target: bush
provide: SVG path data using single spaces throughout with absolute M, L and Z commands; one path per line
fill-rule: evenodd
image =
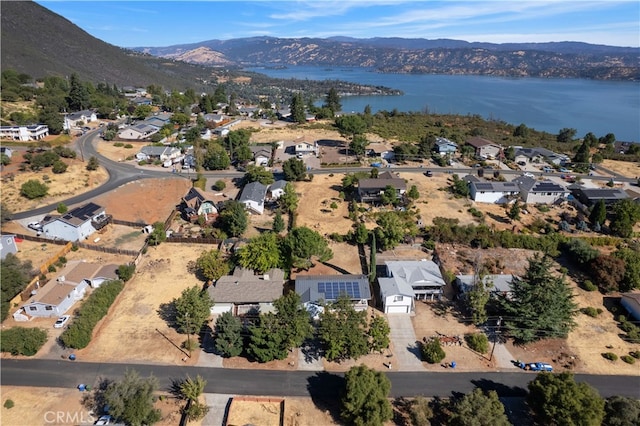
M 598 308 L 598 309 L 591 307 L 581 308 L 580 310 L 582 313 L 591 317 L 596 317 L 600 314 L 602 313 L 602 309 Z
M 135 272 L 136 268 L 136 267 L 135 263 L 130 263 L 128 264 L 124 264 L 119 266 L 117 270 L 117 272 L 118 278 L 124 282 L 126 282 L 130 280 Z
M 422 242 L 422 247 L 428 250 L 434 250 L 435 248 L 435 241 L 431 240 L 426 240 Z
M 13 327 L 6 330 L 0 331 L 0 352 L 8 352 L 14 355 L 19 355 L 34 356 L 47 340 L 47 331 L 40 328 L 33 328 Z
M 56 268 L 53 264 L 51 265 L 49 265 L 48 270 L 48 272 L 56 272 L 57 269 Z
M 214 189 L 220 191 L 224 190 L 226 186 L 226 183 L 222 180 L 217 180 L 213 186 Z
M 78 244 L 73 244 L 71 248 L 71 251 L 75 252 L 76 251 L 80 248 L 76 245 Z
M 482 212 L 473 207 L 471 208 L 469 208 L 468 211 L 473 217 L 477 218 L 481 218 L 484 216 Z
M 630 353 L 629 351 L 629 355 L 633 357 L 633 358 L 640 359 L 640 351 L 631 351 Z
M 635 358 L 629 355 L 624 355 L 620 357 L 621 360 L 628 364 L 634 364 L 635 362 Z
M 470 348 L 475 351 L 484 354 L 488 352 L 489 347 L 489 343 L 488 339 L 486 335 L 482 333 L 474 333 L 465 335 L 465 340 Z
M 23 196 L 29 199 L 34 199 L 41 198 L 47 195 L 49 188 L 46 184 L 42 183 L 37 180 L 32 179 L 27 181 L 21 186 L 20 193 Z
M 124 286 L 123 282 L 119 280 L 115 280 L 105 282 L 91 294 L 78 311 L 77 316 L 72 324 L 61 334 L 60 339 L 64 346 L 69 348 L 80 349 L 85 348 L 90 343 L 93 330 L 96 325 L 106 314 L 117 296 L 122 290 Z
M 585 280 L 582 284 L 582 288 L 586 291 L 592 292 L 597 290 L 597 286 L 594 284 L 589 280 Z
M 63 203 L 58 203 L 57 207 L 56 209 L 58 213 L 63 214 L 67 212 L 68 211 L 68 207 Z
M 421 345 L 421 352 L 423 360 L 431 364 L 435 364 L 440 362 L 446 357 L 446 353 L 442 348 L 438 339 L 433 339 Z
M 52 165 L 52 172 L 55 174 L 60 174 L 66 172 L 67 168 L 68 168 L 67 164 L 59 160 Z
M 5 408 L 9 409 L 13 408 L 15 404 L 14 403 L 11 399 L 7 399 L 3 405 Z
M 125 145 L 121 142 L 117 142 L 112 145 L 115 147 L 122 147 Z
M 612 361 L 616 361 L 618 358 L 619 357 L 615 354 L 611 352 L 607 352 L 601 354 L 604 358 L 609 360 Z
M 129 149 L 133 148 L 133 145 L 131 144 L 125 144 L 124 147 L 125 149 Z

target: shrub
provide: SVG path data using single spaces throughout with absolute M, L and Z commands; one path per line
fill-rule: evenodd
M 117 296 L 122 290 L 124 286 L 123 282 L 119 280 L 114 280 L 105 282 L 93 292 L 78 311 L 77 316 L 72 324 L 61 334 L 60 339 L 65 347 L 79 349 L 85 348 L 90 343 L 93 330 L 96 325 L 106 314 Z
M 9 409 L 13 408 L 15 404 L 14 403 L 11 399 L 7 399 L 3 405 L 5 408 Z
M 597 290 L 597 286 L 591 281 L 589 280 L 585 280 L 582 284 L 582 288 L 586 291 L 592 292 L 593 291 Z
M 125 145 L 121 142 L 117 142 L 112 145 L 115 147 L 122 147 Z
M 635 362 L 635 358 L 629 355 L 624 355 L 619 358 L 624 362 L 628 364 L 634 364 Z
M 591 317 L 596 317 L 600 314 L 602 313 L 602 309 L 598 309 L 591 307 L 581 308 L 580 310 L 582 313 Z
M 136 267 L 135 263 L 130 263 L 128 264 L 124 264 L 119 266 L 117 270 L 117 274 L 119 279 L 125 282 L 129 281 L 132 277 L 135 271 Z
M 51 265 L 49 265 L 48 270 L 48 272 L 56 272 L 57 269 L 56 268 L 53 264 Z
M 222 180 L 217 180 L 213 186 L 214 189 L 220 191 L 224 190 L 226 186 L 226 183 Z
M 330 208 L 333 209 L 337 209 L 338 207 L 338 206 L 336 202 L 332 202 L 330 205 Z
M 345 236 L 339 233 L 335 232 L 331 234 L 330 233 L 329 238 L 332 240 L 340 243 L 345 241 Z
M 431 340 L 421 345 L 421 352 L 423 360 L 431 364 L 435 364 L 440 362 L 446 357 L 446 353 L 442 348 L 438 339 L 431 339 Z
M 67 168 L 68 168 L 67 164 L 62 161 L 58 160 L 52 165 L 52 172 L 55 174 L 60 174 L 66 172 Z
M 125 144 L 124 147 L 125 149 L 129 149 L 133 148 L 133 145 L 131 144 Z
M 624 321 L 619 324 L 620 329 L 627 333 L 631 332 L 636 329 L 636 326 L 632 323 L 628 321 Z
M 47 195 L 49 188 L 47 185 L 36 180 L 32 179 L 27 181 L 21 186 L 20 193 L 23 196 L 29 199 L 41 198 Z
M 489 347 L 489 343 L 488 339 L 486 335 L 482 333 L 474 333 L 465 335 L 465 340 L 470 348 L 475 351 L 483 354 L 488 352 Z
M 549 212 L 550 210 L 549 206 L 548 206 L 544 204 L 537 204 L 536 207 L 539 211 L 545 213 L 545 212 Z
M 619 357 L 615 354 L 611 352 L 607 352 L 601 354 L 604 358 L 609 360 L 612 361 L 616 361 L 618 358 Z
M 481 218 L 483 217 L 483 213 L 475 208 L 473 207 L 471 208 L 469 208 L 468 211 L 473 217 L 477 218 Z
M 435 241 L 431 240 L 426 240 L 422 242 L 422 247 L 428 250 L 434 250 L 435 248 Z
M 634 358 L 639 359 L 640 359 L 640 351 L 632 351 L 628 354 Z
M 58 209 L 56 209 L 58 213 L 63 214 L 67 212 L 68 210 L 68 208 L 64 203 L 60 202 L 62 203 L 58 203 L 57 208 Z
M 78 244 L 73 244 L 71 248 L 71 251 L 75 252 L 76 251 L 80 248 L 76 245 Z
M 33 328 L 13 327 L 6 330 L 0 331 L 0 352 L 8 352 L 14 355 L 19 355 L 34 356 L 47 340 L 47 331 L 40 328 Z

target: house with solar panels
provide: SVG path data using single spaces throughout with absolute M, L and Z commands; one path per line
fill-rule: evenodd
M 414 300 L 440 300 L 446 283 L 443 278 L 438 264 L 429 260 L 419 260 L 417 261 L 385 261 L 386 269 L 386 277 L 378 277 L 383 308 L 384 313 L 411 313 L 415 309 Z
M 109 223 L 111 216 L 106 214 L 105 208 L 91 202 L 76 208 L 60 216 L 46 216 L 41 223 L 43 232 L 45 237 L 74 242 L 84 240 L 95 232 L 101 229 Z
M 552 204 L 567 197 L 570 192 L 564 186 L 549 180 L 542 180 L 542 181 L 526 176 L 522 176 L 513 180 L 517 182 L 520 188 L 520 196 L 525 203 L 536 204 Z
M 351 301 L 354 307 L 358 311 L 362 311 L 367 309 L 371 295 L 368 275 L 298 275 L 295 280 L 295 291 L 300 295 L 302 303 L 305 307 L 314 317 L 319 313 L 323 311 L 322 307 L 326 304 L 334 302 L 341 296 L 347 296 Z
M 571 186 L 571 194 L 580 202 L 586 206 L 589 207 L 595 204 L 601 200 L 607 205 L 610 205 L 622 200 L 630 197 L 623 189 L 617 188 L 586 188 L 579 186 Z
M 505 204 L 520 196 L 520 188 L 516 182 L 501 182 L 479 181 L 474 180 L 469 182 L 470 198 L 477 202 L 501 204 Z

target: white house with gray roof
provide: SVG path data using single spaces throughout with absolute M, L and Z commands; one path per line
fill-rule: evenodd
M 407 293 L 410 286 L 413 293 L 413 298 L 417 300 L 433 300 L 440 299 L 443 293 L 443 289 L 446 284 L 443 278 L 439 267 L 435 262 L 428 260 L 420 260 L 418 261 L 385 261 L 387 279 L 379 278 L 381 289 L 381 294 L 383 294 L 382 286 L 385 286 L 386 295 L 393 295 L 390 289 L 391 280 L 395 281 L 395 285 L 398 289 L 400 295 Z M 383 280 L 384 284 L 380 281 Z
M 171 160 L 175 159 L 179 157 L 181 153 L 180 149 L 174 147 L 158 146 L 146 146 L 141 148 L 140 152 L 136 155 L 136 159 L 140 161 L 145 160 L 157 160 L 163 161 Z
M 520 188 L 516 182 L 501 182 L 479 181 L 469 181 L 470 198 L 477 202 L 503 204 L 505 204 L 520 196 Z
M 105 213 L 105 208 L 94 203 L 90 202 L 82 206 L 75 208 L 60 216 L 48 216 L 41 222 L 44 236 L 48 238 L 54 238 L 72 242 L 84 240 L 95 232 L 101 229 L 109 223 L 110 217 Z
M 160 127 L 143 122 L 127 128 L 119 132 L 118 137 L 122 139 L 131 140 L 138 140 L 147 138 L 159 131 Z
M 78 127 L 98 120 L 95 112 L 91 110 L 82 110 L 84 111 L 73 112 L 66 115 L 65 116 L 63 124 L 63 130 L 69 130 L 74 127 Z
M 244 205 L 251 212 L 259 214 L 263 214 L 264 210 L 264 203 L 268 187 L 257 181 L 245 185 L 238 201 Z
M 490 295 L 494 297 L 501 296 L 509 296 L 512 292 L 511 283 L 513 279 L 513 275 L 509 274 L 490 274 L 482 276 L 482 282 L 488 287 Z M 465 275 L 461 274 L 456 276 L 454 283 L 456 289 L 461 296 L 466 294 L 476 286 L 479 281 L 479 277 L 476 275 Z
M 522 176 L 515 179 L 514 180 L 520 188 L 520 196 L 525 203 L 534 204 L 552 204 L 567 197 L 570 192 L 564 186 L 549 180 L 539 180 L 526 176 Z
M 268 192 L 271 199 L 277 199 L 281 197 L 284 193 L 285 188 L 287 183 L 289 183 L 285 180 L 278 180 L 269 186 Z

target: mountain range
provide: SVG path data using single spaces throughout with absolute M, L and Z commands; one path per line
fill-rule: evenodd
M 207 90 L 211 81 L 227 81 L 241 67 L 303 65 L 368 67 L 382 72 L 460 74 L 511 76 L 560 77 L 629 80 L 640 80 L 639 49 L 570 42 L 501 44 L 477 43 L 446 39 L 438 40 L 391 38 L 356 39 L 347 37 L 317 38 L 287 38 L 257 37 L 227 40 L 214 40 L 164 47 L 142 47 L 126 49 L 111 45 L 92 36 L 66 19 L 31 1 L 3 1 L 1 5 L 0 40 L 2 70 L 11 69 L 39 78 L 49 75 L 68 76 L 74 72 L 83 80 L 119 85 L 144 86 L 155 84 L 171 89 L 193 88 Z
M 423 39 L 381 38 L 359 39 L 346 37 L 320 38 L 291 38 L 253 37 L 228 40 L 212 40 L 195 43 L 161 47 L 137 47 L 133 50 L 156 56 L 211 66 L 277 66 L 300 65 L 368 67 L 383 72 L 407 73 L 472 74 L 480 75 L 589 78 L 600 79 L 640 80 L 639 48 L 598 45 L 576 42 L 491 44 L 444 39 L 432 40 Z

